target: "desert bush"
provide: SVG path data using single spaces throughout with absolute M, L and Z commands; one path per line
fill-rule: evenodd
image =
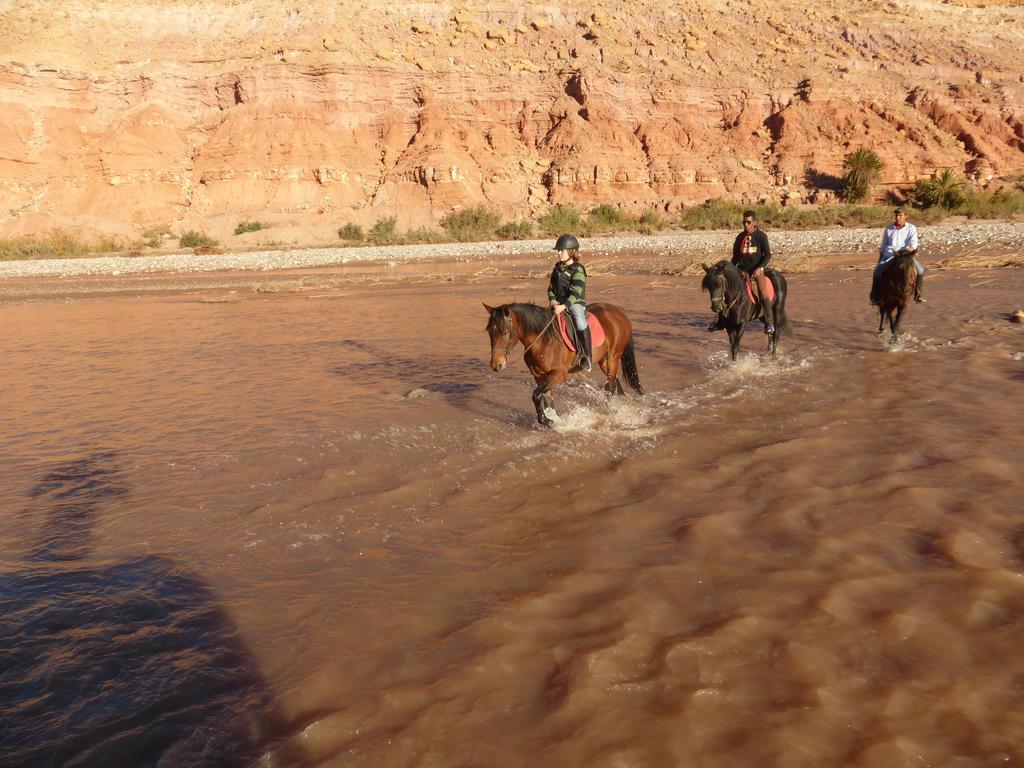
M 245 233 L 259 231 L 267 227 L 266 225 L 257 221 L 241 221 L 234 230 L 233 234 L 237 236 Z
M 861 147 L 846 156 L 844 160 L 845 173 L 841 181 L 841 187 L 843 198 L 849 202 L 858 202 L 867 198 L 872 188 L 879 178 L 883 165 L 880 159 L 874 151 L 865 147 Z
M 374 224 L 369 233 L 369 238 L 373 243 L 380 244 L 394 243 L 397 239 L 396 229 L 397 219 L 394 215 L 377 220 Z
M 656 210 L 646 210 L 639 217 L 636 225 L 638 230 L 646 234 L 665 228 L 667 226 L 667 222 L 664 216 Z
M 170 227 L 162 226 L 149 228 L 142 233 L 141 245 L 151 248 L 157 248 L 161 246 L 165 235 L 171 235 Z
M 511 240 L 518 240 L 527 239 L 533 236 L 533 223 L 527 220 L 520 220 L 513 222 L 509 222 L 498 227 L 495 233 L 499 238 Z
M 566 233 L 585 234 L 590 232 L 590 227 L 583 220 L 579 212 L 573 206 L 555 205 L 539 218 L 539 223 L 543 231 L 551 235 L 560 235 Z
M 365 239 L 365 235 L 361 226 L 353 223 L 348 223 L 338 229 L 338 236 L 342 239 L 354 242 L 361 242 Z
M 84 255 L 88 253 L 89 249 L 87 245 L 63 231 L 56 231 L 41 237 L 23 237 L 0 240 L 0 258 L 7 260 L 35 259 L 52 258 L 70 258 Z
M 924 207 L 928 208 L 937 206 L 947 210 L 958 208 L 966 202 L 967 196 L 964 189 L 965 180 L 950 169 L 946 169 L 928 179 L 920 179 L 915 183 L 914 194 L 919 203 Z
M 501 221 L 501 216 L 497 211 L 483 204 L 452 212 L 445 216 L 439 223 L 452 239 L 462 242 L 468 242 L 487 239 L 493 237 L 496 229 Z
M 746 207 L 742 204 L 718 198 L 707 201 L 701 205 L 685 209 L 679 219 L 679 226 L 684 229 L 691 230 L 737 229 L 742 226 L 742 214 Z
M 183 233 L 179 238 L 179 245 L 182 247 L 189 247 L 193 248 L 200 247 L 212 247 L 218 245 L 218 241 L 204 233 L 192 230 Z
M 831 204 L 805 208 L 785 208 L 776 222 L 772 222 L 774 226 L 801 229 L 810 229 L 827 226 L 855 227 L 860 226 L 883 226 L 891 217 L 892 209 L 886 206 L 876 205 Z
M 587 220 L 594 231 L 612 231 L 632 228 L 636 222 L 632 217 L 623 213 L 618 207 L 608 204 L 600 204 L 592 209 L 589 214 Z
M 447 242 L 449 238 L 446 233 L 431 227 L 421 227 L 406 231 L 402 238 L 402 242 L 411 244 L 422 243 L 440 243 Z
M 999 189 L 992 191 L 980 191 L 967 193 L 964 202 L 958 211 L 972 218 L 992 218 L 1013 217 L 1024 213 L 1024 192 L 1017 189 Z
M 119 241 L 111 237 L 102 238 L 93 244 L 91 250 L 98 253 L 115 253 L 124 250 L 124 245 Z

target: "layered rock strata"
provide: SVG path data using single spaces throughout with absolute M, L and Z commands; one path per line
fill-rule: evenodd
M 316 1 L 300 6 L 275 0 L 229 0 L 198 2 L 87 0 L 73 5 L 0 1 L 0 236 L 62 228 L 132 236 L 149 227 L 199 228 L 223 237 L 243 218 L 306 227 L 326 235 L 345 223 L 369 224 L 394 215 L 402 228 L 432 224 L 450 211 L 484 201 L 510 219 L 537 215 L 553 204 L 613 203 L 635 210 L 671 211 L 716 197 L 793 203 L 829 199 L 847 153 L 861 145 L 874 149 L 885 163 L 881 193 L 947 167 L 987 184 L 1024 174 L 1024 6 L 1020 3 L 974 5 L 918 0 L 882 4 L 844 0 L 825 11 L 792 2 L 569 3 L 527 5 L 517 10 L 482 2 L 391 4 Z

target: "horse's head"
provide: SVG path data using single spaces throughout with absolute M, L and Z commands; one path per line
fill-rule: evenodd
M 489 313 L 489 318 L 486 328 L 491 344 L 491 356 L 490 365 L 492 369 L 497 372 L 504 370 L 508 363 L 509 353 L 516 343 L 517 336 L 512 319 L 512 312 L 507 305 L 495 308 L 484 303 L 484 308 Z
M 727 281 L 724 269 L 729 262 L 721 261 L 712 267 L 702 263 L 705 275 L 702 281 L 702 290 L 706 290 L 710 294 L 711 308 L 713 312 L 720 313 L 726 310 L 728 301 L 726 292 L 727 286 Z

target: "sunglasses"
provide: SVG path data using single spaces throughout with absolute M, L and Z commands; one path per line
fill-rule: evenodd
M 745 224 L 750 224 L 754 223 L 754 220 L 750 220 L 744 219 L 743 222 Z

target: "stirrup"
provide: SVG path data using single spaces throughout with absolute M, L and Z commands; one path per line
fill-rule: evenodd
M 764 333 L 769 335 L 775 333 L 775 329 L 774 325 L 765 322 L 764 329 Z
M 927 303 L 927 301 L 924 297 L 920 295 L 915 295 L 914 299 L 916 303 Z

